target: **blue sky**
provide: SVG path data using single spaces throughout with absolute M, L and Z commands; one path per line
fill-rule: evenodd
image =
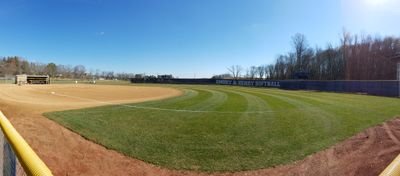
M 273 63 L 277 55 L 291 51 L 291 36 L 297 33 L 305 34 L 311 47 L 326 46 L 329 41 L 335 45 L 339 42 L 339 36 L 343 28 L 353 33 L 386 36 L 400 36 L 400 29 L 400 0 L 239 0 L 48 0 L 0 0 L 0 56 L 20 56 L 35 62 L 54 62 L 60 64 L 72 65 L 83 64 L 89 69 L 113 70 L 119 72 L 127 72 L 153 74 L 173 74 L 179 77 L 209 77 L 215 74 L 225 73 L 228 66 L 237 64 L 245 67 Z

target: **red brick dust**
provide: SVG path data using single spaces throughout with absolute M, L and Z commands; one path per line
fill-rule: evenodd
M 123 103 L 147 101 L 182 95 L 181 91 L 170 88 L 123 86 L 85 85 L 47 85 L 43 86 L 35 85 L 24 86 L 8 85 L 0 85 L 0 109 L 7 116 L 15 127 L 50 168 L 54 175 L 131 175 L 145 176 L 196 175 L 234 176 L 279 175 L 367 175 L 378 175 L 400 152 L 400 119 L 394 119 L 383 124 L 368 129 L 323 151 L 318 152 L 292 164 L 257 170 L 232 173 L 202 173 L 191 171 L 179 171 L 166 169 L 132 158 L 128 157 L 87 140 L 77 134 L 42 116 L 44 112 L 99 106 L 109 103 Z

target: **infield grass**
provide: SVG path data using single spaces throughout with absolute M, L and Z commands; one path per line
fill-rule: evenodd
M 209 171 L 235 171 L 259 169 L 289 163 L 326 148 L 359 132 L 366 128 L 379 124 L 400 114 L 400 99 L 361 95 L 317 92 L 303 91 L 289 91 L 274 89 L 236 87 L 224 86 L 183 86 L 173 86 L 185 92 L 182 96 L 168 99 L 134 104 L 123 106 L 116 105 L 49 113 L 44 114 L 49 118 L 93 141 L 132 157 L 164 167 L 175 169 Z

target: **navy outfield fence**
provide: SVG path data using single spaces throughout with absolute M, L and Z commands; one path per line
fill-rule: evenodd
M 362 93 L 372 95 L 394 97 L 400 97 L 400 81 L 392 80 L 375 80 L 348 80 L 321 81 L 315 80 L 278 80 L 274 81 L 264 80 L 216 80 L 216 84 L 225 85 L 237 85 L 241 86 L 262 87 L 273 87 L 282 89 L 293 90 L 313 90 L 317 91 L 338 92 L 358 93 Z
M 400 97 L 400 81 L 394 80 L 331 80 L 327 81 L 313 80 L 242 80 L 220 79 L 151 79 L 147 80 L 141 79 L 131 79 L 131 83 L 158 83 L 181 84 L 206 84 L 229 85 L 243 86 L 254 87 L 271 87 L 289 90 L 312 90 L 319 91 L 336 92 L 359 93 L 367 94 L 372 95 L 392 97 Z

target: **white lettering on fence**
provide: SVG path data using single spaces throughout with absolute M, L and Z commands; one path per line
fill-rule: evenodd
M 280 87 L 280 82 L 278 81 L 273 81 L 255 80 L 216 80 L 216 84 L 223 85 L 233 85 L 246 86 L 263 87 Z

